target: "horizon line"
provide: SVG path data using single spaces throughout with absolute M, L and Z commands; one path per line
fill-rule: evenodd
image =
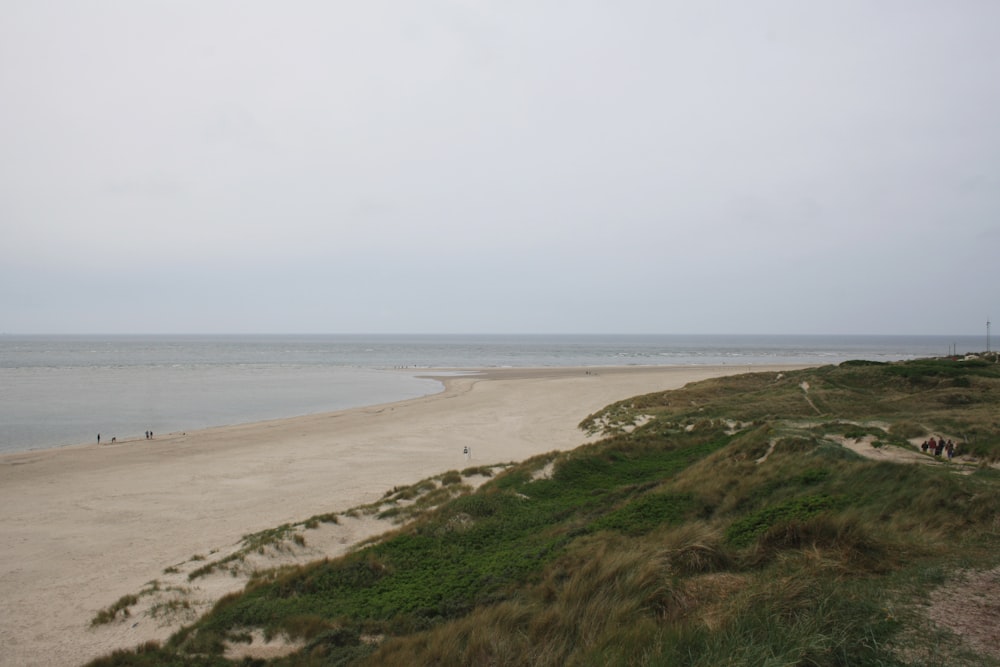
M 514 332 L 480 331 L 451 332 L 447 331 L 331 331 L 323 332 L 209 331 L 113 332 L 16 332 L 0 331 L 0 336 L 66 336 L 111 337 L 134 336 L 138 337 L 171 336 L 200 336 L 211 337 L 234 336 L 256 336 L 267 337 L 290 336 L 295 337 L 318 336 L 507 336 L 517 337 L 538 336 L 563 336 L 586 337 L 613 336 L 619 337 L 678 336 L 703 336 L 708 337 L 731 336 L 750 336 L 763 337 L 772 336 L 819 337 L 826 336 L 849 337 L 936 337 L 940 338 L 955 337 L 971 338 L 982 337 L 984 334 L 960 333 L 918 333 L 826 332 L 822 333 L 808 332 L 606 332 L 541 331 L 537 332 L 525 331 Z

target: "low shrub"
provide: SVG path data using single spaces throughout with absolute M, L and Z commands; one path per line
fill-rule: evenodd
M 726 532 L 726 540 L 735 547 L 746 547 L 776 526 L 804 521 L 820 513 L 843 507 L 845 503 L 845 499 L 835 498 L 823 494 L 795 498 L 760 510 L 738 519 L 731 524 Z

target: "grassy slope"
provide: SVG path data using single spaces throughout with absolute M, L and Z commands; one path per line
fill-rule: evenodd
M 852 363 L 784 374 L 760 373 L 712 380 L 613 404 L 580 426 L 610 437 L 568 453 L 542 456 L 515 466 L 480 489 L 422 515 L 391 536 L 343 558 L 274 574 L 219 602 L 211 613 L 173 637 L 168 644 L 108 656 L 94 665 L 229 664 L 220 656 L 224 643 L 246 637 L 250 628 L 306 639 L 307 647 L 275 665 L 529 664 L 534 665 L 733 665 L 1000 664 L 995 658 L 975 654 L 921 613 L 930 590 L 964 570 L 996 567 L 1000 475 L 984 465 L 963 476 L 959 464 L 904 465 L 866 460 L 831 441 L 830 436 L 874 435 L 885 448 L 939 433 L 964 441 L 966 450 L 991 461 L 1000 457 L 1000 366 L 976 362 L 924 360 L 897 364 Z M 553 462 L 551 477 L 537 474 Z

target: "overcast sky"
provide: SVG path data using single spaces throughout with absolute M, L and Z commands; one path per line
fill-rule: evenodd
M 1000 317 L 1000 3 L 993 0 L 668 1 L 442 0 L 286 1 L 0 0 L 0 333 L 357 333 L 361 332 L 848 333 L 981 334 L 988 316 Z

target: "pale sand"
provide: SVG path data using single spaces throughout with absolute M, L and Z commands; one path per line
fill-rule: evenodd
M 110 627 L 91 628 L 90 619 L 124 595 L 138 593 L 148 581 L 163 579 L 165 567 L 190 562 L 193 555 L 230 552 L 245 534 L 378 500 L 386 490 L 467 466 L 523 460 L 537 454 L 576 447 L 587 440 L 576 425 L 590 413 L 625 397 L 682 386 L 694 380 L 747 371 L 746 366 L 491 370 L 481 375 L 449 377 L 442 393 L 403 402 L 320 415 L 156 436 L 156 440 L 64 448 L 0 456 L 0 665 L 78 665 L 119 648 L 130 648 L 149 639 L 163 640 L 172 629 L 140 614 Z M 365 538 L 371 529 L 341 527 L 340 543 Z M 216 597 L 227 592 L 224 587 L 200 593 Z M 461 450 L 470 445 L 474 459 L 466 461 Z M 748 370 L 785 370 L 787 366 Z

